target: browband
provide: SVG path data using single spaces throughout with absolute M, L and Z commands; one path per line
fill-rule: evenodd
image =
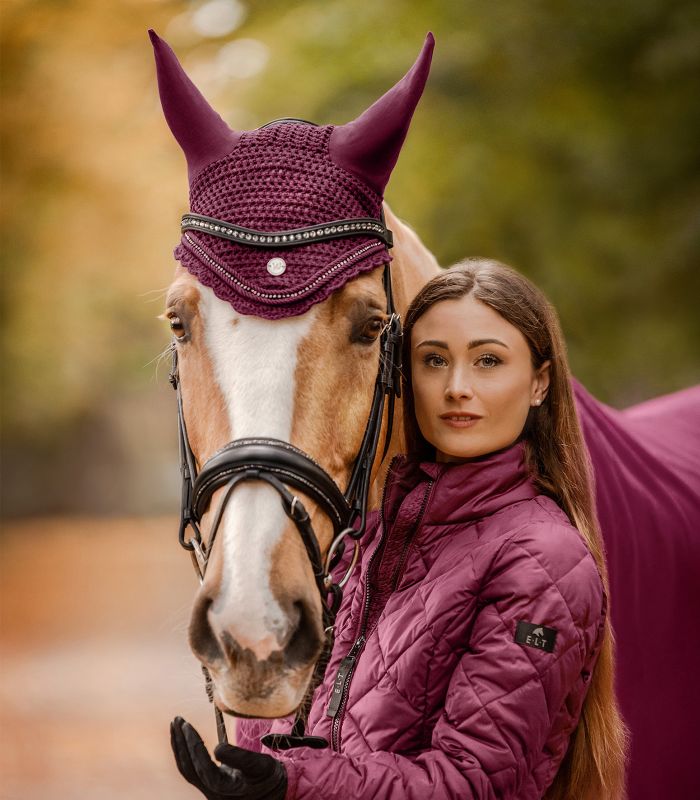
M 290 230 L 269 232 L 250 229 L 211 217 L 193 213 L 189 213 L 182 216 L 181 230 L 199 230 L 224 239 L 255 247 L 274 248 L 282 248 L 359 235 L 368 236 L 379 239 L 390 249 L 393 245 L 393 234 L 384 224 L 383 212 L 380 220 L 372 218 L 362 218 L 344 219 Z

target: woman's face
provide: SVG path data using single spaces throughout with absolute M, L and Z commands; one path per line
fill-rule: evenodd
M 413 327 L 411 341 L 411 366 L 416 418 L 423 437 L 435 447 L 437 461 L 456 461 L 479 456 L 510 446 L 522 432 L 530 407 L 543 402 L 549 383 L 549 361 L 537 370 L 533 369 L 529 347 L 523 334 L 491 308 L 470 295 L 457 299 L 438 302 L 419 318 Z

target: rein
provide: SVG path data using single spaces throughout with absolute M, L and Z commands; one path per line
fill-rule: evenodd
M 380 362 L 367 424 L 348 484 L 343 493 L 328 472 L 308 455 L 288 442 L 266 437 L 235 439 L 208 458 L 199 471 L 187 435 L 179 380 L 177 346 L 174 341 L 170 381 L 177 394 L 178 432 L 182 486 L 179 542 L 191 555 L 199 580 L 203 582 L 209 559 L 224 512 L 236 486 L 245 481 L 264 481 L 278 492 L 286 515 L 294 522 L 305 547 L 322 601 L 323 626 L 326 636 L 323 652 L 317 661 L 306 695 L 297 714 L 290 734 L 269 734 L 260 739 L 269 748 L 284 750 L 297 746 L 328 747 L 324 738 L 304 735 L 304 712 L 324 674 L 326 661 L 332 647 L 332 633 L 343 590 L 359 558 L 359 540 L 365 532 L 368 498 L 372 468 L 377 454 L 385 405 L 387 409 L 387 424 L 382 461 L 388 450 L 392 432 L 395 398 L 400 396 L 401 323 L 393 302 L 390 268 L 385 264 L 383 282 L 386 298 L 387 322 L 380 336 Z M 256 246 L 290 247 L 323 239 L 363 235 L 379 239 L 390 247 L 393 240 L 382 215 L 380 220 L 370 219 L 341 220 L 285 232 L 264 232 L 241 228 L 228 222 L 190 213 L 183 217 L 183 229 L 197 229 L 218 237 Z M 334 537 L 324 559 L 306 508 L 294 490 L 302 492 L 312 499 L 330 519 L 333 525 Z M 203 542 L 199 526 L 215 492 L 224 486 L 226 491 L 214 515 L 208 543 Z M 351 562 L 341 579 L 335 582 L 331 573 L 340 561 L 348 538 L 353 542 L 354 550 Z M 222 712 L 214 705 L 219 743 L 228 741 Z M 207 668 L 202 665 L 208 698 L 213 704 L 213 683 Z

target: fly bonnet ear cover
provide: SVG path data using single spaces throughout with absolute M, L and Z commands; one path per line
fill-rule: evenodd
M 184 72 L 171 48 L 151 30 L 160 96 L 165 118 L 187 159 L 190 191 L 190 215 L 183 216 L 183 237 L 174 254 L 191 273 L 240 313 L 272 319 L 302 314 L 352 278 L 391 260 L 380 220 L 383 193 L 406 136 L 411 119 L 427 80 L 434 43 L 433 34 L 428 34 L 419 57 L 405 77 L 358 118 L 344 126 L 318 126 L 283 120 L 253 131 L 233 131 L 211 107 Z M 340 232 L 339 220 L 350 221 L 341 238 L 332 238 Z

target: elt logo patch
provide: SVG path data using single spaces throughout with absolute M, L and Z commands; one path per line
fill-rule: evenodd
M 557 631 L 556 629 L 525 621 L 518 621 L 516 629 L 515 642 L 548 652 L 553 652 L 554 648 Z

